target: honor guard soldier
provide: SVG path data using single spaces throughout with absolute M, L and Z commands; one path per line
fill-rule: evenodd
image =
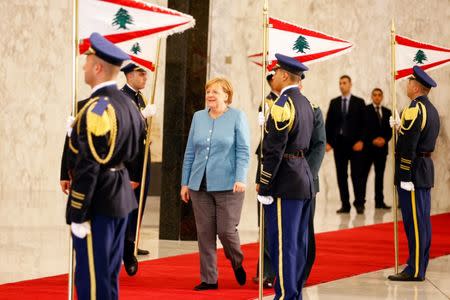
M 133 63 L 129 63 L 120 70 L 125 74 L 127 83 L 122 87 L 121 91 L 130 98 L 132 103 L 136 106 L 145 118 L 151 117 L 155 115 L 156 111 L 155 105 L 151 104 L 147 104 L 141 91 L 145 87 L 147 79 L 147 71 L 140 66 Z M 129 276 L 136 275 L 138 268 L 138 261 L 134 254 L 135 242 L 137 226 L 138 213 L 138 209 L 134 209 L 130 214 L 128 219 L 128 223 L 125 236 L 124 253 L 123 259 L 126 271 Z M 141 138 L 139 153 L 137 157 L 132 161 L 126 164 L 130 177 L 134 191 L 135 198 L 138 205 L 141 195 L 141 189 L 140 184 L 142 181 L 145 154 L 147 130 L 146 129 Z M 142 218 L 145 208 L 148 191 L 150 184 L 150 173 L 151 155 L 149 152 L 146 168 L 145 188 L 144 189 L 140 223 L 142 223 Z M 149 251 L 137 248 L 137 255 L 148 255 Z
M 258 126 L 263 126 L 265 122 L 266 117 L 269 113 L 272 106 L 274 102 L 278 97 L 278 96 L 272 87 L 272 79 L 275 72 L 272 70 L 266 75 L 266 79 L 271 89 L 270 93 L 266 97 L 264 102 L 265 104 L 264 114 L 263 114 L 261 105 L 259 106 L 258 121 Z M 267 239 L 268 238 L 264 239 L 263 278 L 263 288 L 272 288 L 275 277 L 275 273 L 271 265 L 270 256 L 268 246 Z M 257 156 L 258 161 L 256 177 L 256 184 L 258 185 L 260 182 L 260 166 L 261 168 L 260 159 L 260 144 L 258 144 L 257 150 L 254 152 Z M 259 260 L 256 266 L 256 276 L 253 278 L 253 282 L 258 283 L 259 279 Z M 259 225 L 259 221 L 260 207 L 258 204 L 257 208 L 258 214 L 258 227 Z M 265 231 L 264 236 L 267 236 L 266 230 L 268 225 L 264 224 L 264 229 Z
M 317 104 L 311 103 L 314 114 L 314 121 L 313 130 L 308 150 L 305 154 L 305 158 L 310 168 L 313 177 L 314 191 L 313 196 L 311 200 L 310 215 L 308 229 L 308 247 L 305 271 L 304 282 L 305 284 L 310 274 L 315 260 L 316 254 L 315 232 L 314 227 L 314 219 L 316 203 L 316 195 L 319 191 L 319 172 L 326 150 L 326 135 L 325 124 L 322 112 L 320 108 Z M 302 80 L 305 78 L 302 75 Z
M 290 57 L 280 54 L 275 54 L 278 64 L 274 67 L 275 73 L 272 78 L 274 90 L 280 95 L 274 102 L 265 126 L 265 135 L 263 145 L 263 166 L 261 172 L 258 200 L 264 205 L 270 256 L 276 273 L 275 290 L 275 299 L 302 299 L 301 291 L 304 280 L 307 253 L 308 229 L 311 199 L 314 193 L 313 178 L 308 164 L 305 157 L 310 141 L 313 129 L 313 111 L 309 101 L 300 92 L 298 86 L 302 73 L 309 69 L 298 61 Z
M 404 227 L 408 242 L 409 255 L 406 268 L 401 273 L 389 276 L 388 279 L 394 281 L 424 281 L 428 264 L 431 240 L 430 206 L 431 198 L 430 191 L 434 184 L 434 167 L 431 155 L 434 150 L 439 131 L 440 124 L 438 112 L 427 96 L 431 88 L 437 86 L 434 80 L 419 67 L 414 65 L 413 75 L 409 79 L 407 87 L 407 95 L 411 100 L 410 106 L 401 113 L 401 120 L 396 112 L 396 117 L 390 117 L 391 127 L 396 126 L 398 133 L 398 140 L 396 145 L 395 162 L 395 178 L 403 220 Z
M 128 214 L 138 206 L 134 200 L 129 175 L 124 163 L 133 159 L 138 154 L 140 138 L 144 129 L 144 122 L 138 110 L 118 88 L 115 81 L 123 61 L 129 59 L 129 56 L 113 44 L 97 33 L 93 33 L 89 38 L 91 47 L 86 53 L 87 57 L 84 67 L 85 82 L 93 89 L 90 98 L 78 113 L 72 126 L 69 142 L 71 161 L 75 163 L 70 167 L 72 175 L 71 187 L 68 200 L 66 218 L 71 227 L 74 248 L 76 253 L 75 283 L 77 290 L 78 299 L 118 299 L 118 277 L 122 260 L 124 237 Z

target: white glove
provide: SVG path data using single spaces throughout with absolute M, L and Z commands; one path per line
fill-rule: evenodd
M 156 105 L 154 104 L 148 104 L 141 112 L 144 117 L 144 118 L 148 118 L 154 116 L 156 113 Z
M 258 124 L 259 126 L 263 126 L 265 121 L 265 118 L 263 112 L 259 112 L 258 115 Z
M 268 205 L 272 204 L 274 200 L 272 196 L 264 196 L 258 195 L 257 198 L 258 201 L 264 205 Z
M 405 190 L 408 191 L 414 191 L 414 186 L 413 182 L 408 181 L 408 182 L 401 181 L 400 183 L 400 187 Z
M 71 225 L 71 230 L 74 235 L 79 238 L 82 239 L 86 237 L 86 235 L 91 234 L 91 227 L 89 222 L 80 223 L 76 223 L 72 222 Z
M 397 110 L 396 109 L 393 117 L 392 115 L 389 119 L 389 123 L 391 128 L 393 128 L 395 125 L 395 129 L 398 130 L 401 124 L 401 122 L 399 114 Z
M 66 129 L 68 137 L 72 136 L 71 135 L 71 134 L 73 127 L 73 122 L 75 121 L 75 117 L 71 116 L 68 116 L 67 120 L 66 121 Z

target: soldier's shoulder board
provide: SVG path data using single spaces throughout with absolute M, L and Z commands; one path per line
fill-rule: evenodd
M 283 94 L 274 102 L 271 108 L 271 115 L 275 123 L 277 130 L 283 130 L 286 128 L 291 126 L 294 120 L 295 116 L 295 108 L 293 104 L 291 99 L 285 94 Z M 279 127 L 277 123 L 288 123 L 284 126 Z
M 92 110 L 92 112 L 100 116 L 104 113 L 109 103 L 108 101 L 108 97 L 106 97 L 100 96 Z
M 88 132 L 96 136 L 102 136 L 109 132 L 112 127 L 112 123 L 111 114 L 115 114 L 109 102 L 107 97 L 99 97 L 99 99 L 90 105 L 86 116 L 87 128 Z M 111 108 L 108 113 L 107 110 L 110 106 Z

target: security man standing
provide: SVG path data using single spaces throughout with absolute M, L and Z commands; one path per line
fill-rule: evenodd
M 424 281 L 428 264 L 431 241 L 430 205 L 431 199 L 430 191 L 434 184 L 434 167 L 431 155 L 435 148 L 437 138 L 439 133 L 440 123 L 438 112 L 427 96 L 431 88 L 437 86 L 436 82 L 418 66 L 413 66 L 413 75 L 409 79 L 407 87 L 407 95 L 411 100 L 410 106 L 402 112 L 401 121 L 398 115 L 390 118 L 391 127 L 396 126 L 399 135 L 396 147 L 395 180 L 398 192 L 405 232 L 408 242 L 409 255 L 406 268 L 401 273 L 389 276 L 388 279 L 394 281 Z
M 70 155 L 76 157 L 68 161 L 73 161 L 71 186 L 67 206 L 66 220 L 71 226 L 73 243 L 76 254 L 75 284 L 77 289 L 78 299 L 118 299 L 118 277 L 122 260 L 124 237 L 128 214 L 136 207 L 128 173 L 124 163 L 133 159 L 139 152 L 139 139 L 144 129 L 144 122 L 138 110 L 118 89 L 115 81 L 123 61 L 128 60 L 129 56 L 98 33 L 93 33 L 89 38 L 91 47 L 86 53 L 86 62 L 83 68 L 86 83 L 92 88 L 91 97 L 77 115 L 73 124 L 69 139 Z
M 308 100 L 300 93 L 298 86 L 302 73 L 309 69 L 298 61 L 290 57 L 280 54 L 276 54 L 277 63 L 272 80 L 274 89 L 280 95 L 271 107 L 269 116 L 265 126 L 265 134 L 263 146 L 263 167 L 261 171 L 258 200 L 264 205 L 270 256 L 277 278 L 275 284 L 275 299 L 302 299 L 301 289 L 304 281 L 308 242 L 308 228 L 311 199 L 314 193 L 313 178 L 308 164 L 305 157 L 313 130 L 313 110 Z
M 125 73 L 127 83 L 120 89 L 124 94 L 132 100 L 133 105 L 137 106 L 144 118 L 155 116 L 156 110 L 155 105 L 151 104 L 147 104 L 141 91 L 145 87 L 147 79 L 147 71 L 140 66 L 133 63 L 129 63 L 120 70 Z M 135 275 L 138 270 L 138 261 L 134 254 L 138 214 L 138 208 L 130 212 L 125 236 L 124 253 L 123 259 L 126 271 L 129 276 Z M 147 129 L 141 137 L 139 155 L 132 161 L 126 164 L 134 191 L 135 198 L 138 205 L 141 194 L 140 184 L 142 180 L 145 154 Z M 144 189 L 140 223 L 142 223 L 142 219 L 145 208 L 150 182 L 150 175 L 151 155 L 149 152 L 146 168 L 145 188 Z M 137 255 L 148 255 L 150 251 L 137 248 Z

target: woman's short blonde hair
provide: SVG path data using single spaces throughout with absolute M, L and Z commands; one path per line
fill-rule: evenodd
M 232 103 L 233 91 L 232 85 L 231 84 L 229 80 L 223 77 L 219 77 L 211 79 L 205 84 L 205 91 L 210 87 L 213 85 L 217 84 L 221 86 L 224 92 L 228 95 L 228 100 L 227 98 L 226 104 L 229 105 Z

